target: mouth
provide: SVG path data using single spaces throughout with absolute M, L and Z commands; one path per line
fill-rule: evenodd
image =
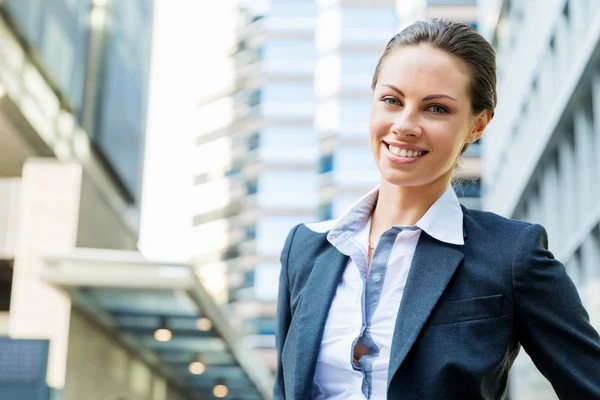
M 415 160 L 421 158 L 429 153 L 428 151 L 412 145 L 394 144 L 383 142 L 384 145 L 392 156 L 395 156 L 400 159 L 409 160 Z

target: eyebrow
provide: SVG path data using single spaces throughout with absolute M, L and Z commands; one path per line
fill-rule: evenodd
M 458 101 L 456 99 L 448 95 L 444 94 L 433 94 L 423 97 L 422 101 L 434 100 L 432 99 L 446 98 L 454 101 Z M 385 86 L 389 88 L 390 88 L 396 92 L 402 97 L 406 97 L 404 93 L 399 89 L 393 85 L 389 84 L 385 84 L 381 86 Z

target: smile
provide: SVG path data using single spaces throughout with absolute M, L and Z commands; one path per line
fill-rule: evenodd
M 383 142 L 386 154 L 389 160 L 394 163 L 399 164 L 407 164 L 415 162 L 419 160 L 429 153 L 428 151 L 418 148 L 414 146 L 402 145 L 394 145 Z
M 389 150 L 396 155 L 403 157 L 412 158 L 419 157 L 423 156 L 426 152 L 426 151 L 411 150 L 409 149 L 389 145 Z

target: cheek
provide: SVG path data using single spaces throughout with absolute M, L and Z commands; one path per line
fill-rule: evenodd
M 438 142 L 438 146 L 442 148 L 447 152 L 453 152 L 458 149 L 462 148 L 464 142 L 466 137 L 466 131 L 464 126 L 458 124 L 448 123 L 450 124 L 445 124 L 437 129 L 436 141 Z
M 369 126 L 370 137 L 375 137 L 380 136 L 386 133 L 390 125 L 389 121 L 386 121 L 385 115 L 386 114 L 373 108 L 370 115 Z

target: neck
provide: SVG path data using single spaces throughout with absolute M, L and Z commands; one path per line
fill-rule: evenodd
M 377 238 L 384 232 L 394 225 L 403 226 L 413 226 L 420 220 L 433 204 L 445 191 L 450 181 L 450 177 L 444 177 L 433 183 L 425 186 L 406 187 L 394 185 L 382 179 L 377 203 L 372 216 L 371 229 L 373 236 Z

